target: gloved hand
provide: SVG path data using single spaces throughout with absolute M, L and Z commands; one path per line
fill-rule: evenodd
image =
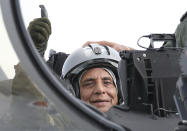
M 50 35 L 51 35 L 51 24 L 48 18 L 37 18 L 30 22 L 29 27 L 28 25 L 28 30 L 35 45 L 41 56 L 44 56 L 45 51 L 47 47 L 47 43 Z

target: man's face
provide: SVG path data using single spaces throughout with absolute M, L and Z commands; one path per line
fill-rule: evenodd
M 82 100 L 94 106 L 99 110 L 102 112 L 104 112 L 108 111 L 108 109 L 114 105 L 116 105 L 118 101 L 117 92 L 112 78 L 108 72 L 101 68 L 93 68 L 84 73 L 80 81 L 80 94 L 81 100 Z

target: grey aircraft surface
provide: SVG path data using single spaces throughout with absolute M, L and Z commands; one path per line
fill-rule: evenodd
M 8 79 L 6 75 L 3 71 L 1 67 L 0 68 L 0 81 L 5 80 L 7 80 Z
M 13 67 L 18 75 L 22 75 L 23 80 L 19 84 L 15 82 L 16 76 L 12 79 L 0 80 L 0 130 L 5 131 L 67 131 L 95 131 L 99 130 L 110 131 L 173 131 L 183 131 L 187 130 L 187 78 L 187 50 L 176 46 L 176 39 L 174 34 L 152 34 L 141 37 L 150 39 L 150 43 L 149 47 L 144 47 L 141 43 L 141 46 L 147 50 L 142 51 L 138 50 L 128 51 L 121 51 L 120 54 L 121 60 L 119 64 L 119 74 L 121 79 L 123 99 L 124 101 L 122 105 L 117 105 L 113 107 L 107 112 L 103 113 L 70 94 L 67 88 L 71 88 L 71 85 L 62 79 L 60 79 L 54 75 L 41 57 L 37 51 L 29 34 L 23 25 L 24 25 L 20 7 L 19 0 L 0 0 L 2 17 L 7 31 L 3 33 L 7 33 L 10 40 L 11 45 L 15 51 L 19 59 L 20 63 Z M 163 46 L 159 48 L 154 48 L 154 42 L 156 41 L 171 42 L 174 46 L 170 48 Z M 42 10 L 44 14 L 45 16 L 45 10 Z

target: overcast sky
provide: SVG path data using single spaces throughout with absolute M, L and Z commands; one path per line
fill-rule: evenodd
M 52 34 L 48 43 L 49 44 L 48 49 L 54 49 L 58 51 L 63 51 L 69 53 L 79 47 L 87 41 L 94 40 L 105 40 L 114 42 L 132 47 L 137 49 L 141 49 L 137 45 L 137 40 L 140 36 L 145 35 L 152 33 L 173 33 L 178 25 L 180 17 L 187 11 L 186 4 L 186 0 L 127 0 L 62 0 L 35 0 L 31 2 L 31 0 L 21 0 L 21 3 L 23 11 L 23 16 L 25 20 L 26 26 L 28 26 L 28 23 L 33 19 L 40 16 L 40 8 L 37 6 L 40 4 L 44 4 L 48 11 L 49 18 L 52 24 Z

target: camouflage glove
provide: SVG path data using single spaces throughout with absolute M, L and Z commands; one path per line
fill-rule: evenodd
M 51 33 L 51 24 L 48 18 L 37 18 L 30 22 L 28 29 L 28 30 L 35 45 L 41 56 L 43 57 L 46 49 L 47 47 L 47 42 Z

